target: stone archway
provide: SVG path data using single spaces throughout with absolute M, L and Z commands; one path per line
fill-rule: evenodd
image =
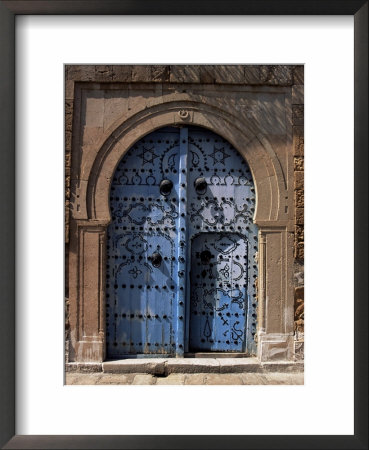
M 118 163 L 124 154 L 138 139 L 159 128 L 170 125 L 176 126 L 184 123 L 203 127 L 215 132 L 231 143 L 247 161 L 252 172 L 257 194 L 257 202 L 254 219 L 259 228 L 259 255 L 258 308 L 258 355 L 261 361 L 280 360 L 291 360 L 293 356 L 293 286 L 292 282 L 293 240 L 291 214 L 293 202 L 288 193 L 286 177 L 271 144 L 263 134 L 252 132 L 245 121 L 224 110 L 202 103 L 178 100 L 146 108 L 122 123 L 116 124 L 99 137 L 96 152 L 90 152 L 81 163 L 82 177 L 74 197 L 74 213 L 71 224 L 69 268 L 71 340 L 70 358 L 75 361 L 86 362 L 102 362 L 105 357 L 105 296 L 104 289 L 106 228 L 110 221 L 108 198 L 111 180 Z
M 90 168 L 86 190 L 80 197 L 85 198 L 87 218 L 95 220 L 110 220 L 108 204 L 108 193 L 112 174 L 119 161 L 124 154 L 138 139 L 155 130 L 165 126 L 187 124 L 201 126 L 218 134 L 232 144 L 249 163 L 256 186 L 258 201 L 255 213 L 255 221 L 259 222 L 280 220 L 284 215 L 283 211 L 286 198 L 286 185 L 279 161 L 266 137 L 260 133 L 256 135 L 246 128 L 243 123 L 234 116 L 226 112 L 202 104 L 191 102 L 175 102 L 146 109 L 129 120 L 119 126 L 108 135 L 97 154 L 92 155 L 86 163 Z M 186 114 L 184 120 L 180 114 Z

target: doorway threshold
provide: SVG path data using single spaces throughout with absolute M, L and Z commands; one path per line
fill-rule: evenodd
M 217 352 L 218 353 L 212 352 L 190 352 L 184 354 L 184 358 L 209 358 L 213 359 L 224 358 L 252 358 L 249 354 L 243 353 Z
M 237 358 L 215 357 L 210 358 L 202 357 L 187 357 L 185 358 L 156 358 L 134 359 L 124 359 L 107 361 L 100 363 L 68 363 L 66 366 L 66 372 L 85 372 L 128 373 L 138 373 L 151 374 L 157 376 L 166 376 L 172 373 L 245 373 L 249 372 L 258 373 L 267 373 L 274 372 L 289 373 L 302 372 L 304 368 L 303 362 L 282 361 L 266 362 L 261 362 L 255 357 L 235 357 Z

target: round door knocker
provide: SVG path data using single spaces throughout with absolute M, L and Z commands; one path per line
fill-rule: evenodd
M 160 267 L 162 260 L 162 256 L 157 252 L 156 252 L 152 254 L 151 257 L 148 258 L 151 262 L 153 266 L 157 268 Z
M 201 195 L 205 193 L 207 189 L 207 183 L 204 177 L 200 177 L 195 180 L 194 184 L 196 192 Z
M 166 196 L 170 195 L 171 191 L 173 187 L 173 183 L 171 180 L 165 179 L 161 181 L 159 186 L 160 192 L 162 195 Z

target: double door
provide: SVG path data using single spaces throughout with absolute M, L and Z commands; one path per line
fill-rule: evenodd
M 252 219 L 255 207 L 255 191 L 250 170 L 246 162 L 230 144 L 219 136 L 205 129 L 194 127 L 171 128 L 167 127 L 154 132 L 137 142 L 121 160 L 115 172 L 110 191 L 110 204 L 112 221 L 108 228 L 107 246 L 106 297 L 106 326 L 107 354 L 110 359 L 136 355 L 180 356 L 187 352 L 243 352 L 251 354 L 255 352 L 257 265 L 257 231 Z

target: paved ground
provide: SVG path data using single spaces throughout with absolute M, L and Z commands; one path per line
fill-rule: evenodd
M 128 374 L 104 373 L 66 373 L 66 384 L 69 385 L 281 385 L 304 385 L 304 377 L 303 373 L 268 373 L 266 374 L 256 373 L 222 374 L 218 373 L 205 373 L 183 374 L 173 373 L 166 376 L 155 376 L 148 374 L 126 373 Z

